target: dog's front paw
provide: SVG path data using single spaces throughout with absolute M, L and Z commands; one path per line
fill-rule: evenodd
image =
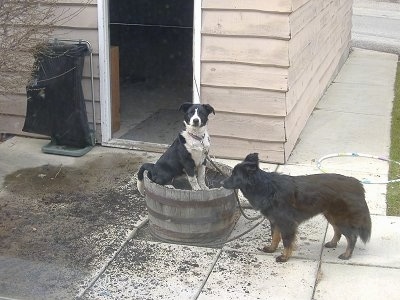
M 276 248 L 269 246 L 265 246 L 263 248 L 259 248 L 257 249 L 263 252 L 270 253 L 271 253 L 275 252 Z
M 206 184 L 202 183 L 204 184 L 200 183 L 200 186 L 202 190 L 209 190 L 209 188 Z
M 337 258 L 344 260 L 349 260 L 351 256 L 351 255 L 346 254 L 346 252 L 342 254 Z
M 327 242 L 324 246 L 327 248 L 335 248 L 337 245 L 338 244 L 331 241 L 329 242 Z
M 288 257 L 284 255 L 279 255 L 281 256 L 276 257 L 276 262 L 287 262 L 289 258 Z
M 145 190 L 143 180 L 138 180 L 137 183 L 137 188 L 139 192 L 142 196 L 145 196 Z

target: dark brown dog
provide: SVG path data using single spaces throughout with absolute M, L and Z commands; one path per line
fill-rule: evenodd
M 334 235 L 331 241 L 325 244 L 327 248 L 335 248 L 342 234 L 347 238 L 347 246 L 346 251 L 338 257 L 346 260 L 351 257 L 358 237 L 365 243 L 369 240 L 371 232 L 371 220 L 369 210 L 365 200 L 365 194 L 363 186 L 357 179 L 337 174 L 319 174 L 303 176 L 294 176 L 265 172 L 259 168 L 258 153 L 252 153 L 247 156 L 244 161 L 235 166 L 230 177 L 224 180 L 221 184 L 228 189 L 240 189 L 243 194 L 254 208 L 258 210 L 270 221 L 272 238 L 271 245 L 263 248 L 264 252 L 272 253 L 276 250 L 281 239 L 284 246 L 283 254 L 276 258 L 276 262 L 286 262 L 292 254 L 293 246 L 298 225 L 304 221 L 318 214 L 322 213 L 333 227 Z

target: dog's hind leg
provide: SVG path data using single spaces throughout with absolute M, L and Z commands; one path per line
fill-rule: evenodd
M 347 240 L 347 246 L 346 251 L 339 256 L 339 259 L 346 260 L 350 259 L 350 258 L 352 255 L 357 239 L 357 235 L 353 234 L 348 234 L 350 235 L 345 235 L 345 236 Z
M 336 226 L 332 224 L 331 224 L 334 230 L 334 235 L 331 241 L 327 242 L 325 245 L 325 247 L 330 248 L 334 248 L 338 245 L 337 244 L 341 237 L 341 233 L 340 229 Z

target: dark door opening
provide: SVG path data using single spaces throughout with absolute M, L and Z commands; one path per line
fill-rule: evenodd
M 119 57 L 119 72 L 120 116 L 119 129 L 113 133 L 113 138 L 117 138 L 161 144 L 170 144 L 183 126 L 182 115 L 177 111 L 181 103 L 192 100 L 193 72 L 192 60 L 193 54 L 193 23 L 194 1 L 180 0 L 109 0 L 110 32 L 110 39 L 111 47 L 118 47 Z

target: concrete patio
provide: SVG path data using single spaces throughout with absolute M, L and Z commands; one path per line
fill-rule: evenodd
M 96 147 L 84 157 L 76 158 L 43 154 L 39 149 L 48 141 L 15 137 L 0 144 L 0 299 L 254 299 L 400 299 L 400 293 L 397 284 L 400 277 L 400 217 L 386 217 L 386 184 L 365 184 L 367 202 L 372 216 L 372 234 L 370 242 L 365 245 L 358 241 L 352 258 L 346 262 L 337 258 L 346 248 L 343 238 L 335 249 L 324 248 L 323 244 L 333 236 L 332 229 L 323 217 L 318 216 L 301 225 L 297 237 L 297 248 L 292 258 L 286 263 L 276 263 L 275 259 L 282 247 L 274 255 L 261 252 L 256 249 L 270 241 L 269 223 L 265 221 L 247 234 L 219 247 L 202 247 L 159 242 L 146 233 L 147 215 L 144 200 L 136 191 L 135 166 L 144 161 L 157 160 L 156 154 L 109 148 Z M 356 152 L 385 157 L 389 156 L 391 115 L 395 76 L 398 59 L 397 55 L 358 49 L 354 49 L 346 63 L 313 112 L 287 164 L 283 165 L 262 164 L 263 169 L 294 175 L 320 173 L 316 163 L 322 157 L 331 153 Z M 336 157 L 323 162 L 324 169 L 370 181 L 387 181 L 388 163 L 382 160 L 357 157 Z M 56 186 L 51 195 L 61 200 L 50 202 L 50 196 L 43 192 L 60 178 L 68 178 L 68 172 L 75 175 L 86 170 L 80 181 L 89 180 L 87 176 L 104 176 L 103 181 L 93 182 L 86 200 L 89 204 L 83 207 L 81 203 L 62 201 L 64 197 L 85 192 L 85 184 L 65 182 L 71 189 L 70 193 L 65 187 Z M 230 237 L 238 235 L 255 224 L 240 217 Z M 40 188 L 29 189 L 36 194 L 22 194 L 19 190 L 38 181 L 37 177 L 50 179 Z M 233 167 L 238 161 L 218 160 Z M 30 236 L 23 244 L 18 238 L 25 236 Z M 36 252 L 30 255 L 29 247 L 33 247 Z M 254 211 L 247 209 L 248 214 L 256 215 Z M 49 220 L 46 228 L 41 221 Z M 53 234 L 60 230 L 56 240 Z M 49 243 L 56 246 L 46 248 Z

